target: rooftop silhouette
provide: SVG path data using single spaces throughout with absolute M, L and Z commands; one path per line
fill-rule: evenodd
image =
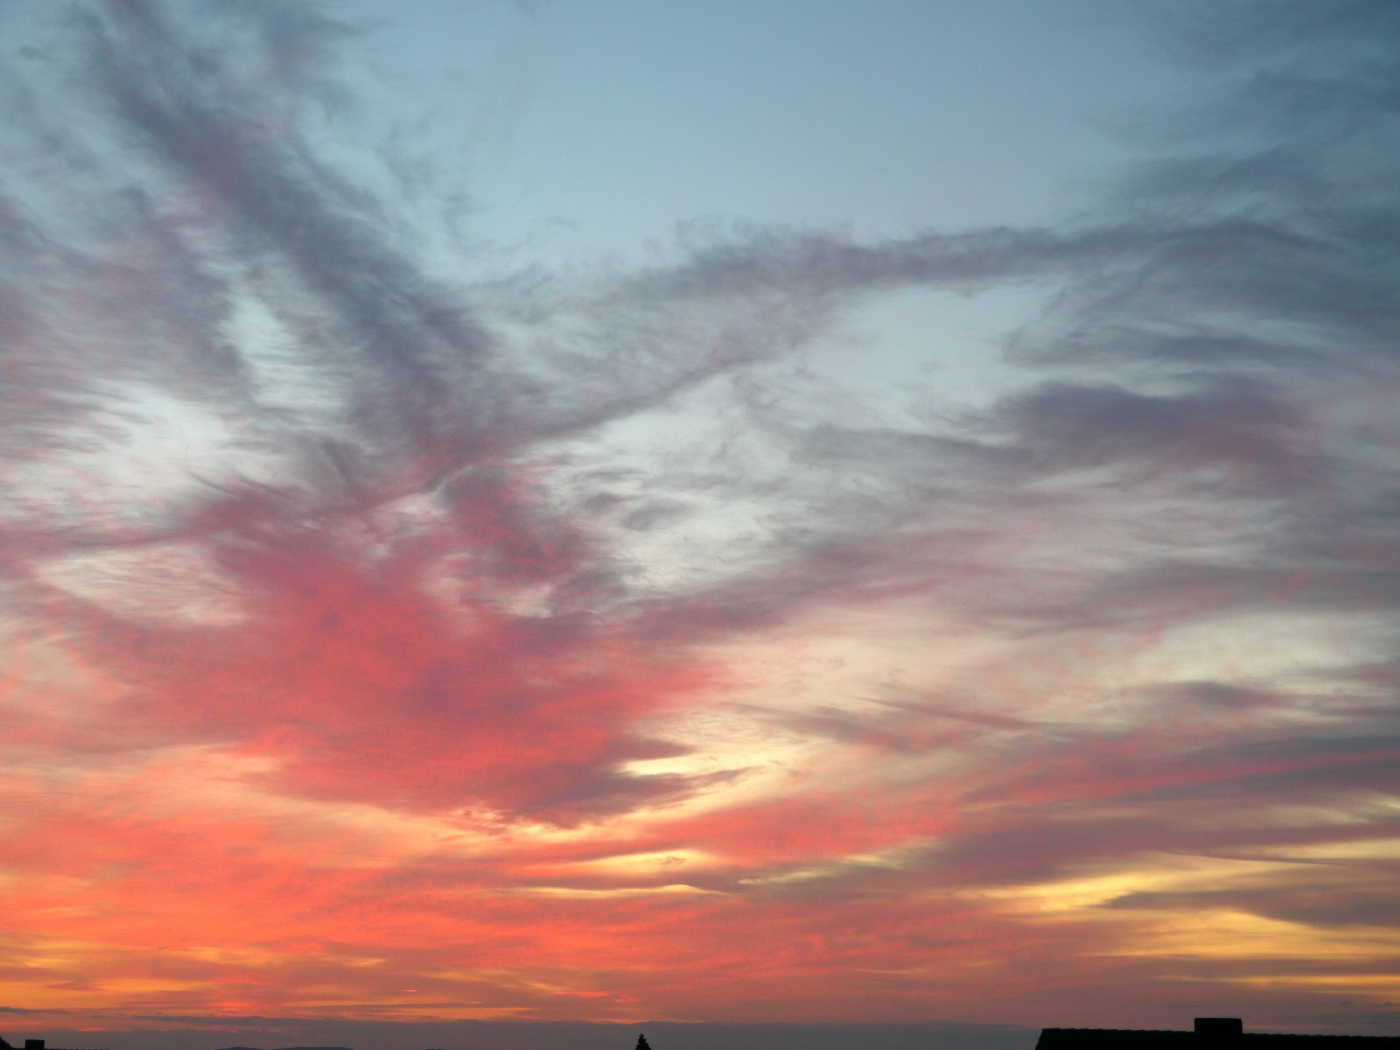
M 1325 1047 L 1363 1048 L 1367 1050 L 1400 1050 L 1400 1036 L 1367 1036 L 1312 1034 L 1246 1033 L 1241 1018 L 1202 1017 L 1195 1019 L 1193 1029 L 1188 1031 L 1072 1028 L 1046 1028 L 1042 1031 L 1035 1050 L 1278 1050 L 1303 1047 L 1320 1050 Z

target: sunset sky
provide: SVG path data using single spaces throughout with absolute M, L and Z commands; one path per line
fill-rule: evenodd
M 465 1022 L 899 1022 L 1018 1047 L 1041 1026 L 1189 1027 L 1194 1014 L 1242 1015 L 1253 1029 L 1400 1034 L 1400 5 L 1391 0 L 802 0 L 690 3 L 617 0 L 0 3 L 0 1035 L 107 1039 L 160 1030 L 176 1045 L 467 1046 Z

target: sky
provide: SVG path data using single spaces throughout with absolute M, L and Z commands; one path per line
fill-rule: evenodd
M 1030 1048 L 1040 1026 L 1184 1028 L 1198 1015 L 1242 1016 L 1250 1030 L 1400 1034 L 1400 7 L 1387 0 L 764 2 L 681 5 L 614 0 L 0 3 L 0 1034 L 134 1050 L 333 1043 L 358 1050 L 538 1046 L 671 1046 Z

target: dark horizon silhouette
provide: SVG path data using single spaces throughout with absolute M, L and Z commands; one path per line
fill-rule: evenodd
M 483 1022 L 458 1027 L 457 1037 L 433 1043 L 385 1042 L 372 1039 L 340 1045 L 287 1045 L 271 1042 L 230 1044 L 187 1033 L 127 1033 L 124 1037 L 98 1043 L 69 1039 L 62 1045 L 80 1050 L 417 1050 L 665 1050 L 873 1050 L 1310 1050 L 1400 1050 L 1400 1034 L 1371 1034 L 1259 1032 L 1246 1029 L 1241 1018 L 1196 1017 L 1190 1029 L 1070 1028 L 1019 1029 L 1014 1026 L 923 1024 L 758 1024 L 650 1022 L 643 1025 Z M 9 1046 L 0 1038 L 0 1050 Z M 655 1033 L 655 1043 L 645 1032 Z M 45 1050 L 59 1050 L 51 1043 Z

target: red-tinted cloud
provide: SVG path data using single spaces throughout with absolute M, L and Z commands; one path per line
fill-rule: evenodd
M 1395 202 L 1359 176 L 1321 213 L 1272 151 L 1253 155 L 1258 206 L 1240 210 L 1229 193 L 1182 220 L 1159 215 L 1177 192 L 1211 195 L 1198 165 L 1167 166 L 1135 215 L 1072 231 L 994 231 L 857 245 L 830 236 L 760 232 L 633 276 L 511 278 L 471 291 L 442 287 L 404 246 L 392 208 L 316 157 L 305 109 L 330 89 L 320 60 L 351 33 L 307 5 L 230 5 L 207 24 L 135 2 L 81 10 L 53 31 L 66 80 L 12 66 L 8 82 L 72 102 L 71 128 L 21 105 L 7 119 L 49 167 L 21 172 L 3 207 L 4 562 L 0 1000 L 28 1025 L 186 1017 L 919 1020 L 1163 1026 L 1246 1003 L 1260 1023 L 1314 1021 L 1344 995 L 1385 1016 L 1397 989 L 1395 628 L 1394 437 L 1386 267 Z M 761 366 L 804 342 L 855 296 L 909 283 L 963 289 L 1034 275 L 1062 289 L 1040 325 L 1018 335 L 1019 392 L 919 430 L 826 420 L 768 396 Z M 1340 80 L 1334 89 L 1379 121 L 1365 83 Z M 607 428 L 653 433 L 665 407 L 666 452 Z M 703 457 L 673 451 L 704 444 L 715 414 L 728 428 Z

